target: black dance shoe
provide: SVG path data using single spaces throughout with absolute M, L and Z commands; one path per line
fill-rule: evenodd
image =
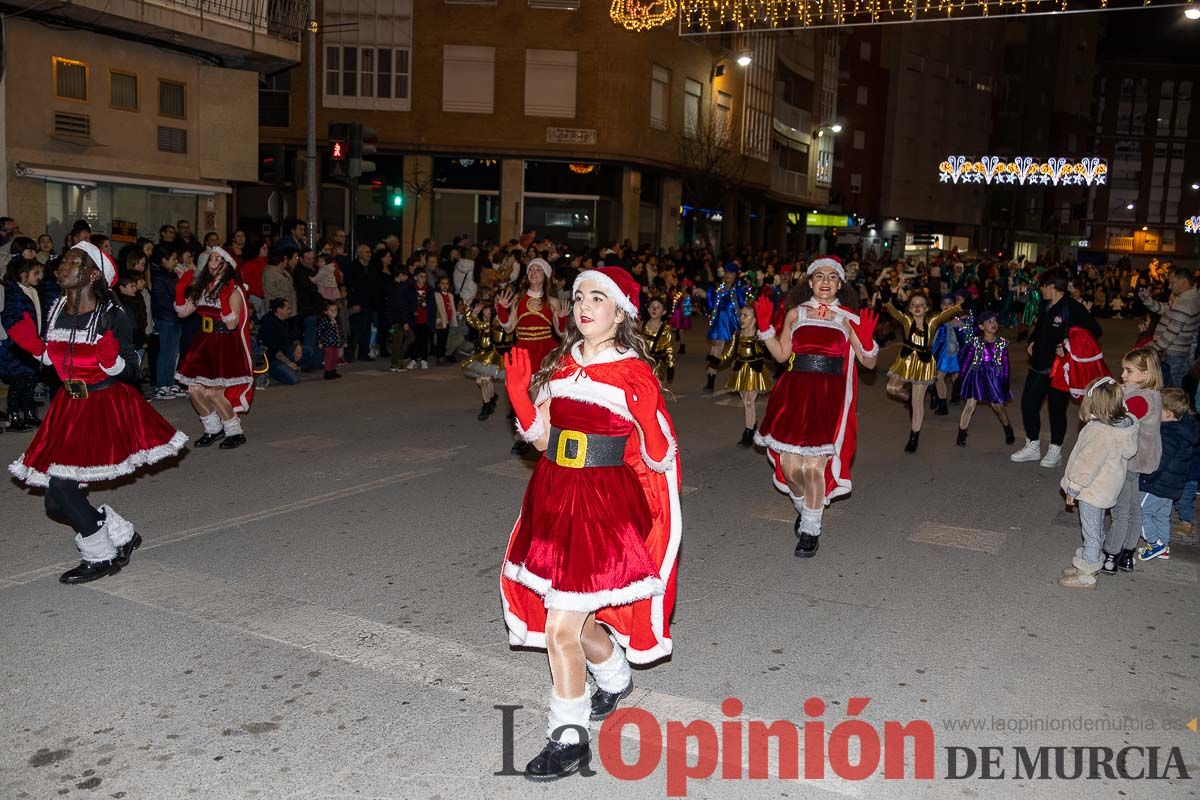
M 702 393 L 713 393 L 715 389 L 715 375 L 708 375 L 706 381 L 705 387 L 702 389 Z
M 938 416 L 945 416 L 949 414 L 947 400 L 942 399 L 938 400 L 934 414 Z
M 225 434 L 223 430 L 215 433 L 207 434 L 202 436 L 193 443 L 193 446 L 200 448 L 208 447 L 217 442 L 225 438 Z
M 11 432 L 23 432 L 32 430 L 32 427 L 23 415 L 17 412 L 14 412 L 8 415 L 8 422 L 7 429 Z
M 142 538 L 139 534 L 135 532 L 130 540 L 119 548 L 115 561 L 121 567 L 127 566 L 134 550 L 138 549 L 142 543 Z
M 598 686 L 591 697 L 590 721 L 596 721 L 605 719 L 616 709 L 620 701 L 629 695 L 632 691 L 633 686 L 632 681 L 620 692 L 612 693 L 601 690 Z
M 529 444 L 518 439 L 514 444 L 510 451 L 512 455 L 522 456 L 529 450 L 530 446 Z
M 966 446 L 968 431 L 965 429 L 960 428 L 957 437 L 956 441 L 956 445 L 961 446 Z
M 590 756 L 590 751 L 588 743 L 567 744 L 548 739 L 540 753 L 527 764 L 524 775 L 528 780 L 538 782 L 547 782 L 559 779 L 579 771 L 581 767 L 587 764 Z
M 799 540 L 794 552 L 794 555 L 799 558 L 810 558 L 814 557 L 819 547 L 819 536 L 814 536 L 808 533 L 799 533 Z
M 919 441 L 919 431 L 911 431 L 908 441 L 903 451 L 909 454 L 917 452 Z
M 477 420 L 481 421 L 485 421 L 490 415 L 490 407 L 488 402 L 484 402 L 481 407 L 479 414 L 477 416 Z
M 1134 557 L 1135 551 L 1123 549 L 1119 553 L 1116 560 L 1117 569 L 1123 572 L 1134 573 Z
M 246 443 L 247 439 L 244 435 L 239 433 L 228 437 L 219 445 L 219 449 L 234 449 Z
M 79 565 L 61 575 L 59 579 L 63 584 L 81 584 L 97 580 L 109 575 L 115 574 L 121 570 L 121 564 L 115 559 L 100 561 L 81 561 Z
M 738 446 L 746 448 L 754 448 L 754 429 L 750 428 L 745 428 L 742 436 L 738 444 Z
M 1005 435 L 1005 443 L 1009 445 L 1014 444 L 1016 439 L 1014 431 L 1011 425 L 1004 425 L 1003 427 Z

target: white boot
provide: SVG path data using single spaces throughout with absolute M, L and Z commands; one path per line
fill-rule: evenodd
M 1023 448 L 1014 453 L 1010 456 L 1010 460 L 1014 462 L 1023 462 L 1036 461 L 1041 458 L 1040 445 L 1040 441 L 1026 439 L 1026 443 Z
M 1095 590 L 1096 576 L 1102 565 L 1102 562 L 1087 562 L 1080 559 L 1076 564 L 1076 573 L 1072 575 L 1065 575 L 1058 580 L 1058 584 L 1063 587 L 1090 590 Z
M 1040 462 L 1040 466 L 1047 468 L 1051 468 L 1059 466 L 1062 460 L 1061 449 L 1060 445 L 1051 444 L 1048 448 L 1046 455 Z

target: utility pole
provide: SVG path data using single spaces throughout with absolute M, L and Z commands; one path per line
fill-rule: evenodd
M 315 0 L 309 0 L 306 29 L 307 47 L 307 138 L 306 161 L 306 210 L 308 243 L 310 247 L 315 247 L 318 227 L 318 200 L 320 189 L 318 179 L 316 137 L 316 38 L 318 27 Z

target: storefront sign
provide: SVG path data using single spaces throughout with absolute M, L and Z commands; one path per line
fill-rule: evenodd
M 594 145 L 597 141 L 597 131 L 593 129 L 564 128 L 548 127 L 546 131 L 546 142 L 550 144 L 557 144 Z
M 138 231 L 137 223 L 125 220 L 113 219 L 111 223 L 111 232 L 110 239 L 115 242 L 128 243 L 132 243 L 136 242 Z
M 822 227 L 845 228 L 852 227 L 852 222 L 850 217 L 845 215 L 825 214 L 817 213 L 808 213 L 806 217 L 806 223 L 807 227 Z

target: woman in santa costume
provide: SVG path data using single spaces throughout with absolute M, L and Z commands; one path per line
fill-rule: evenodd
M 527 265 L 517 293 L 507 286 L 497 297 L 496 313 L 504 330 L 515 333 L 514 349 L 524 351 L 533 370 L 540 370 L 544 359 L 559 345 L 556 336 L 562 337 L 565 324 L 565 314 L 558 299 L 548 294 L 548 288 L 551 284 L 552 268 L 543 258 L 533 258 Z M 523 454 L 527 449 L 526 443 L 517 440 L 512 449 L 513 454 Z
M 777 488 L 788 493 L 799 514 L 794 529 L 799 539 L 794 555 L 807 559 L 817 552 L 824 506 L 834 499 L 851 491 L 850 469 L 855 455 L 857 382 L 856 359 L 868 368 L 874 367 L 879 348 L 872 338 L 878 317 L 868 309 L 856 312 L 856 292 L 847 284 L 841 262 L 833 257 L 820 257 L 807 267 L 808 281 L 798 285 L 795 299 L 800 302 L 786 314 L 782 330 L 777 333 L 771 321 L 774 305 L 765 293 L 755 304 L 760 338 L 776 360 L 787 364 L 771 395 L 754 441 L 767 449 Z
M 620 267 L 602 267 L 580 273 L 573 286 L 573 308 L 562 343 L 536 374 L 526 351 L 515 348 L 506 359 L 507 389 L 517 417 L 518 435 L 545 454 L 534 469 L 504 560 L 500 591 L 511 645 L 547 648 L 553 684 L 545 748 L 525 768 L 530 780 L 551 780 L 574 772 L 589 758 L 588 722 L 605 718 L 632 689 L 630 662 L 647 665 L 672 653 L 669 625 L 675 598 L 676 562 L 681 532 L 679 504 L 680 475 L 674 431 L 638 323 L 640 285 Z M 589 697 L 585 681 L 589 671 L 597 686 Z
M 194 442 L 196 447 L 207 447 L 221 440 L 220 449 L 233 449 L 246 442 L 239 415 L 249 410 L 254 390 L 254 380 L 249 331 L 249 306 L 232 256 L 222 248 L 214 247 L 202 254 L 204 261 L 191 281 L 188 273 L 180 279 L 177 289 L 177 311 L 183 319 L 194 314 L 200 318 L 200 328 L 175 376 L 178 382 L 188 387 L 190 399 L 203 425 L 204 435 Z
M 107 505 L 95 508 L 87 500 L 83 489 L 87 484 L 127 476 L 142 467 L 179 454 L 188 437 L 175 429 L 148 404 L 135 386 L 139 370 L 138 355 L 132 344 L 132 324 L 111 292 L 117 273 L 111 260 L 92 244 L 83 240 L 64 254 L 56 270 L 57 282 L 63 293 L 48 311 L 44 342 L 29 314 L 7 329 L 13 342 L 55 369 L 63 382 L 34 438 L 22 456 L 9 467 L 11 473 L 28 486 L 46 489 L 45 504 L 48 515 L 67 518 L 76 533 L 75 542 L 82 559 L 79 565 L 60 576 L 61 582 L 73 584 L 92 581 L 115 573 L 125 566 L 141 541 L 132 524 Z

